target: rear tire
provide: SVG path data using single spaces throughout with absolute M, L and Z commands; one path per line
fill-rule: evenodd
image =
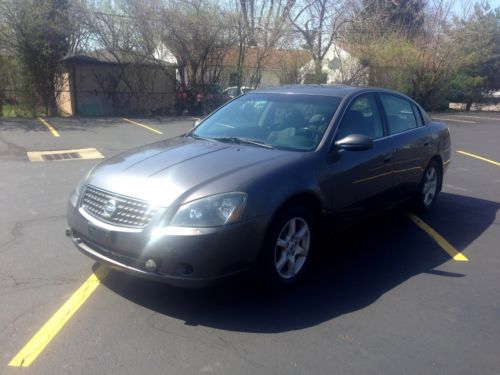
M 266 236 L 259 263 L 259 276 L 265 287 L 280 288 L 290 286 L 298 282 L 304 275 L 309 267 L 316 240 L 316 220 L 310 210 L 303 206 L 292 206 L 285 209 L 278 214 L 272 222 Z
M 429 164 L 424 172 L 417 194 L 414 199 L 413 206 L 417 212 L 421 213 L 430 211 L 436 202 L 442 182 L 442 170 L 436 160 L 432 160 Z

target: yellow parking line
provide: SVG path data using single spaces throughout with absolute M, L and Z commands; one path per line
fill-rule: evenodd
M 497 166 L 500 166 L 500 163 L 474 154 L 463 151 L 457 150 L 458 153 L 462 154 L 488 162 Z
M 91 295 L 99 285 L 101 279 L 105 278 L 108 272 L 106 268 L 99 267 L 84 283 L 63 305 L 42 327 L 20 351 L 7 365 L 14 367 L 28 367 L 37 357 L 75 313 Z
M 476 121 L 460 120 L 453 119 L 449 118 L 433 117 L 432 117 L 433 119 L 445 121 L 451 121 L 455 122 L 468 123 L 474 124 L 478 123 Z
M 419 227 L 424 231 L 445 251 L 456 261 L 468 261 L 468 258 L 463 255 L 462 253 L 457 250 L 445 239 L 414 214 L 408 213 L 408 217 Z
M 38 119 L 41 123 L 47 127 L 54 137 L 60 137 L 60 135 L 56 129 L 49 123 L 44 119 L 40 117 L 38 117 Z
M 142 127 L 158 134 L 163 134 L 162 132 L 158 130 L 141 123 L 125 118 L 121 118 L 124 120 L 132 124 Z

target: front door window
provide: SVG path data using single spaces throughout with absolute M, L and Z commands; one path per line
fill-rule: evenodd
M 373 95 L 369 94 L 356 98 L 344 116 L 341 122 L 337 139 L 340 139 L 353 134 L 359 134 L 367 136 L 372 139 L 376 139 L 380 138 L 384 135 L 382 122 L 375 97 Z

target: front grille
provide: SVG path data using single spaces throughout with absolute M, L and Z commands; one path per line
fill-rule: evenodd
M 151 220 L 156 211 L 156 208 L 151 208 L 147 202 L 107 192 L 90 186 L 86 186 L 81 205 L 86 212 L 102 221 L 117 225 L 135 228 L 144 228 Z

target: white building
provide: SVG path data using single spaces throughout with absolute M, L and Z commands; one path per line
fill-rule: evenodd
M 359 60 L 344 49 L 341 48 L 335 44 L 332 45 L 327 52 L 323 60 L 322 67 L 323 72 L 327 74 L 327 84 L 341 84 L 364 85 L 368 84 L 368 69 L 362 66 Z M 312 59 L 301 69 L 302 77 L 302 82 L 305 83 L 308 81 L 307 75 L 314 75 L 315 69 L 315 63 Z

